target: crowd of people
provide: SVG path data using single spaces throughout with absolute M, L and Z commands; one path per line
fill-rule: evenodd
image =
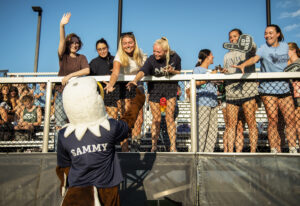
M 1 129 L 0 139 L 3 141 L 12 140 L 21 140 L 16 138 L 15 131 L 23 130 L 30 132 L 34 132 L 35 128 L 41 125 L 45 104 L 45 91 L 46 93 L 45 83 L 41 83 L 36 85 L 28 84 L 2 84 L 0 88 L 1 91 L 0 96 L 0 109 L 1 117 L 0 121 Z
M 90 75 L 110 75 L 110 81 L 99 82 L 99 89 L 103 95 L 104 103 L 107 113 L 111 118 L 120 119 L 127 112 L 132 100 L 137 92 L 146 94 L 152 117 L 151 133 L 152 141 L 151 152 L 157 152 L 157 142 L 160 134 L 162 99 L 164 116 L 170 141 L 170 152 L 177 152 L 176 143 L 176 137 L 175 110 L 177 101 L 178 81 L 155 81 L 146 83 L 139 81 L 145 76 L 166 76 L 180 74 L 181 68 L 181 57 L 171 49 L 167 38 L 163 37 L 155 41 L 153 45 L 153 54 L 148 57 L 139 47 L 135 35 L 131 32 L 121 34 L 117 52 L 115 56 L 111 55 L 107 41 L 101 37 L 95 44 L 98 56 L 89 62 L 84 55 L 78 53 L 83 44 L 79 36 L 73 33 L 65 36 L 65 27 L 70 21 L 71 13 L 63 14 L 60 24 L 60 38 L 58 50 L 59 64 L 60 68 L 58 75 L 63 77 L 61 85 L 56 85 L 52 100 L 52 113 L 55 118 L 57 132 L 68 122 L 62 103 L 62 92 L 64 87 L 72 77 Z M 268 120 L 268 137 L 271 153 L 281 152 L 282 140 L 282 130 L 288 142 L 290 153 L 297 153 L 296 138 L 300 138 L 300 81 L 276 80 L 249 80 L 245 81 L 231 80 L 229 81 L 196 81 L 196 92 L 198 139 L 198 151 L 203 152 L 213 152 L 217 141 L 218 131 L 218 109 L 222 110 L 225 124 L 225 129 L 223 137 L 224 152 L 242 152 L 244 147 L 244 130 L 246 122 L 249 130 L 250 152 L 256 152 L 258 139 L 258 129 L 255 115 L 261 100 L 265 108 Z M 265 30 L 265 37 L 266 43 L 259 47 L 254 44 L 250 51 L 229 50 L 224 57 L 223 68 L 209 69 L 214 59 L 213 53 L 208 49 L 200 49 L 198 59 L 193 74 L 240 73 L 255 73 L 255 63 L 261 61 L 261 72 L 283 72 L 287 65 L 300 62 L 300 52 L 296 43 L 285 44 L 283 35 L 278 25 L 268 25 Z M 1 132 L 13 130 L 34 130 L 35 126 L 41 125 L 45 104 L 45 83 L 40 83 L 34 87 L 23 84 L 13 85 L 1 85 L 0 118 Z M 141 137 L 141 130 L 143 123 L 143 109 L 141 109 L 131 134 L 131 151 L 140 151 Z M 229 43 L 237 44 L 242 33 L 240 29 L 234 28 L 229 33 Z M 132 82 L 116 81 L 123 75 L 136 75 Z M 120 143 L 123 152 L 129 152 L 128 138 Z M 1 135 L 2 140 L 8 140 L 14 136 Z
M 165 113 L 165 120 L 170 141 L 170 152 L 177 152 L 176 139 L 175 109 L 179 90 L 177 81 L 151 81 L 147 83 L 147 92 L 145 88 L 146 84 L 140 81 L 145 76 L 169 76 L 181 73 L 181 57 L 171 49 L 167 38 L 163 37 L 155 41 L 153 45 L 153 54 L 147 57 L 139 47 L 133 32 L 122 33 L 119 44 L 118 50 L 115 57 L 111 56 L 107 42 L 103 38 L 96 42 L 96 48 L 99 56 L 92 60 L 89 65 L 85 56 L 77 53 L 83 44 L 76 34 L 70 34 L 65 37 L 65 26 L 69 21 L 72 14 L 68 13 L 62 17 L 60 24 L 60 40 L 58 52 L 60 68 L 58 76 L 63 76 L 62 85 L 56 88 L 56 97 L 61 95 L 65 85 L 64 101 L 70 121 L 66 128 L 60 130 L 58 139 L 57 164 L 56 172 L 61 182 L 61 191 L 64 198 L 61 205 L 71 205 L 75 202 L 79 205 L 86 205 L 86 197 L 95 204 L 108 205 L 120 205 L 120 200 L 118 188 L 122 178 L 118 157 L 115 153 L 115 144 L 121 140 L 122 151 L 129 152 L 127 135 L 132 127 L 132 147 L 135 151 L 139 150 L 141 128 L 143 121 L 143 104 L 146 95 L 152 115 L 151 135 L 152 141 L 151 152 L 156 152 L 162 118 L 161 112 Z M 217 141 L 218 127 L 217 115 L 221 105 L 223 110 L 226 127 L 223 138 L 225 152 L 242 152 L 244 139 L 242 131 L 236 132 L 246 122 L 249 129 L 250 151 L 256 153 L 258 137 L 255 113 L 258 107 L 257 102 L 260 98 L 264 105 L 268 120 L 268 136 L 271 153 L 281 152 L 281 141 L 278 130 L 279 112 L 281 112 L 290 153 L 297 153 L 296 143 L 297 123 L 298 112 L 293 101 L 300 96 L 297 91 L 292 92 L 292 84 L 296 89 L 299 85 L 297 81 L 293 82 L 282 80 L 239 81 L 206 81 L 196 80 L 196 93 L 197 115 L 198 123 L 198 151 L 203 152 L 213 152 Z M 224 68 L 212 70 L 208 68 L 213 62 L 214 57 L 212 51 L 208 49 L 201 49 L 193 73 L 197 74 L 236 73 L 248 73 L 255 72 L 255 63 L 261 60 L 261 72 L 282 72 L 288 64 L 293 64 L 299 60 L 299 49 L 291 46 L 284 42 L 282 33 L 278 25 L 268 25 L 265 31 L 266 42 L 256 50 L 256 45 L 248 52 L 230 50 L 224 57 Z M 96 105 L 100 107 L 103 103 L 101 98 L 94 98 L 92 106 L 83 107 L 87 114 L 82 114 L 82 108 L 73 107 L 72 102 L 80 100 L 87 96 L 75 94 L 77 87 L 79 94 L 86 90 L 88 95 L 93 96 L 96 84 L 95 80 L 84 78 L 76 79 L 67 84 L 71 77 L 87 75 L 110 75 L 109 82 L 99 82 L 99 90 L 103 97 L 107 113 L 111 118 L 96 113 L 92 114 Z M 233 44 L 237 44 L 242 33 L 239 29 L 234 29 L 229 32 L 229 41 Z M 131 82 L 118 81 L 120 75 L 136 75 Z M 91 128 L 89 132 L 83 129 L 84 122 L 92 124 L 96 123 L 97 128 Z M 69 187 L 64 195 L 67 180 Z M 26 111 L 32 111 L 37 107 L 31 107 Z M 92 85 L 88 88 L 86 80 Z M 99 121 L 93 116 L 100 116 Z M 68 119 L 60 119 L 61 123 Z
M 297 110 L 298 86 L 298 81 L 278 80 L 241 81 L 231 80 L 232 81 L 215 82 L 197 81 L 197 95 L 199 138 L 199 150 L 202 152 L 213 152 L 217 136 L 216 131 L 216 126 L 217 122 L 215 116 L 216 112 L 214 110 L 220 105 L 222 109 L 225 123 L 225 131 L 223 136 L 224 152 L 242 152 L 244 143 L 243 125 L 246 121 L 249 130 L 250 152 L 256 152 L 257 148 L 258 135 L 258 131 L 255 114 L 258 107 L 257 103 L 261 100 L 265 108 L 268 120 L 268 139 L 271 153 L 276 153 L 281 152 L 282 142 L 285 142 L 285 135 L 287 140 L 290 153 L 297 153 L 297 139 L 296 131 L 299 131 L 298 126 L 300 121 Z M 284 42 L 284 38 L 279 25 L 268 25 L 265 30 L 265 37 L 266 43 L 261 46 L 257 49 L 255 43 L 250 51 L 245 52 L 241 50 L 230 50 L 224 57 L 224 68 L 219 72 L 226 73 L 251 73 L 255 72 L 255 63 L 260 61 L 261 65 L 261 72 L 283 72 L 288 65 L 299 62 L 299 49 L 296 43 L 292 42 L 288 44 Z M 199 59 L 194 72 L 195 74 L 216 73 L 216 71 L 209 70 L 208 66 L 213 63 L 213 54 L 207 49 L 202 49 L 199 54 Z M 243 33 L 238 29 L 234 29 L 229 32 L 229 41 L 234 44 L 238 43 L 239 37 Z M 222 92 L 226 95 L 219 104 L 217 103 L 218 87 L 221 84 L 226 90 Z

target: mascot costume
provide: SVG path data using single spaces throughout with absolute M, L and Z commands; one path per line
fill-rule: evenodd
M 56 173 L 61 182 L 61 193 L 63 197 L 62 206 L 76 205 L 93 206 L 103 205 L 107 206 L 120 205 L 118 186 L 123 179 L 120 166 L 119 161 L 115 152 L 115 145 L 127 137 L 136 120 L 139 111 L 143 106 L 146 97 L 137 89 L 136 97 L 132 101 L 131 107 L 121 120 L 116 120 L 108 117 L 102 98 L 97 90 L 98 87 L 95 79 L 91 77 L 81 77 L 70 81 L 65 88 L 63 92 L 63 104 L 70 123 L 66 125 L 59 131 L 58 138 L 57 161 Z

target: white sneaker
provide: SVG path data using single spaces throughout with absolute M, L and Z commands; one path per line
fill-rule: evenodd
M 289 153 L 298 153 L 296 147 L 289 147 Z
M 278 150 L 275 148 L 271 148 L 271 153 L 278 153 Z

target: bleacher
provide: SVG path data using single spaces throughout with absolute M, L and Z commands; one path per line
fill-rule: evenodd
M 36 129 L 32 132 L 27 131 L 23 130 L 15 131 L 13 133 L 12 139 L 8 141 L 0 141 L 0 152 L 40 152 L 42 151 L 43 141 L 43 135 L 44 121 L 43 121 L 41 126 L 34 128 Z M 55 123 L 53 119 L 51 122 L 50 120 L 50 128 L 48 146 L 48 150 L 50 151 L 54 151 L 54 145 L 55 127 Z

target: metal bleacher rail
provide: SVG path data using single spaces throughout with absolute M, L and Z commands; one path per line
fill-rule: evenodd
M 197 152 L 197 137 L 196 92 L 196 80 L 206 80 L 210 81 L 215 80 L 236 80 L 238 79 L 242 81 L 248 79 L 300 79 L 300 72 L 286 73 L 259 73 L 261 72 L 242 74 L 192 74 L 192 70 L 182 70 L 181 74 L 168 77 L 144 77 L 141 81 L 178 81 L 182 91 L 182 96 L 178 102 L 179 112 L 177 119 L 176 117 L 177 128 L 181 125 L 186 126 L 187 130 L 183 131 L 177 132 L 177 144 L 178 148 L 186 148 L 187 151 L 192 152 Z M 43 129 L 36 134 L 39 140 L 23 142 L 19 143 L 15 141 L 0 141 L 0 147 L 16 147 L 21 145 L 29 147 L 37 147 L 42 148 L 42 152 L 45 153 L 53 149 L 54 135 L 54 122 L 50 118 L 50 103 L 53 86 L 53 84 L 61 82 L 62 77 L 57 77 L 57 73 L 7 73 L 7 77 L 0 77 L 0 84 L 7 83 L 7 84 L 18 83 L 39 83 L 43 82 L 47 84 L 46 98 L 45 113 L 42 127 Z M 262 135 L 266 136 L 267 118 L 263 106 L 260 106 L 256 114 L 259 130 Z M 223 149 L 222 138 L 225 128 L 223 116 L 221 110 L 218 111 L 218 136 L 217 147 Z M 144 115 L 146 117 L 142 131 L 144 135 L 149 134 L 149 125 L 151 125 L 151 112 L 145 110 Z M 120 76 L 118 81 L 128 81 L 133 80 L 134 75 L 130 75 L 126 76 Z M 97 81 L 109 81 L 110 76 L 94 76 Z M 189 84 L 191 92 L 190 102 L 186 97 L 185 90 Z M 268 142 L 266 138 L 259 139 L 258 145 L 264 145 L 268 146 Z M 246 138 L 245 140 L 245 144 L 250 141 Z M 148 108 L 146 104 L 144 108 Z

